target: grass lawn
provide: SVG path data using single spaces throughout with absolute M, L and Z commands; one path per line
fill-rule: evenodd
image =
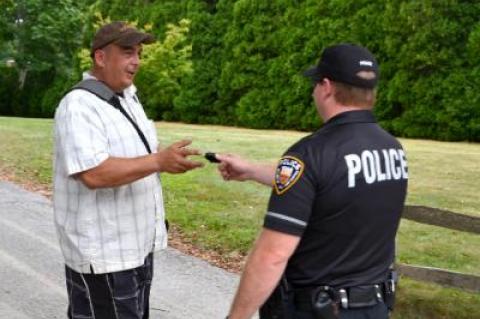
M 224 182 L 216 172 L 215 165 L 207 164 L 205 168 L 182 175 L 172 175 L 164 174 L 162 178 L 168 219 L 180 228 L 181 232 L 196 245 L 226 255 L 244 255 L 261 227 L 270 189 L 251 183 Z M 440 208 L 480 217 L 480 144 L 438 142 L 434 141 L 402 139 L 409 161 L 409 188 L 408 203 Z M 480 275 L 480 236 L 424 225 L 409 221 L 402 221 L 398 238 L 398 260 L 403 263 L 431 266 Z M 275 161 L 288 146 L 307 134 L 302 132 L 255 130 L 216 126 L 190 125 L 162 122 L 157 124 L 160 142 L 165 146 L 180 139 L 193 138 L 193 146 L 204 151 L 233 152 L 261 161 Z M 0 170 L 13 171 L 18 182 L 30 182 L 51 185 L 52 129 L 52 120 L 29 119 L 0 117 Z M 418 282 L 402 278 L 399 291 L 398 306 L 393 319 L 431 318 L 480 318 L 480 296 L 456 290 Z

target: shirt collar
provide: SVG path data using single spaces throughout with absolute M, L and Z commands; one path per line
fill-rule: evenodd
M 355 110 L 353 111 L 348 111 L 338 114 L 330 119 L 325 123 L 324 123 L 323 127 L 327 127 L 345 124 L 352 123 L 375 123 L 376 120 L 371 110 Z
M 124 96 L 127 96 L 132 97 L 136 94 L 137 90 L 136 86 L 133 84 L 131 85 L 125 89 L 123 91 Z M 83 79 L 93 79 L 97 80 L 97 78 L 88 72 L 84 72 L 83 75 Z

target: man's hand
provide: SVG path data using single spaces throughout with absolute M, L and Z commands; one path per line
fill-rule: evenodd
M 162 149 L 159 149 L 157 153 L 155 154 L 158 165 L 158 172 L 166 172 L 174 174 L 183 173 L 190 170 L 203 166 L 203 163 L 189 160 L 188 161 L 187 157 L 193 155 L 200 155 L 199 151 L 195 149 L 192 149 L 185 147 L 191 144 L 191 140 L 182 140 L 172 144 L 166 148 Z
M 240 284 L 231 307 L 229 318 L 234 319 L 242 319 L 251 318 L 254 314 L 268 298 L 281 278 L 289 259 L 294 252 L 300 241 L 301 237 L 296 236 L 264 228 L 257 239 L 249 256 L 240 280 Z
M 216 157 L 220 162 L 218 169 L 224 180 L 232 180 L 241 181 L 252 180 L 267 186 L 272 186 L 276 167 L 274 164 L 258 164 L 250 162 L 237 155 L 227 154 L 216 154 Z
M 93 189 L 111 187 L 115 187 L 131 183 L 154 173 L 160 172 L 177 173 L 182 173 L 195 168 L 203 166 L 202 162 L 196 162 L 185 159 L 191 155 L 197 155 L 201 153 L 198 150 L 186 148 L 192 141 L 184 140 L 175 143 L 164 149 L 159 150 L 158 153 L 151 154 L 134 158 L 122 158 L 110 157 L 94 168 L 81 172 L 74 176 L 78 178 L 89 188 Z
M 253 164 L 244 159 L 239 156 L 230 154 L 216 154 L 216 157 L 220 162 L 218 169 L 224 180 L 230 180 L 243 181 L 251 179 L 252 177 Z

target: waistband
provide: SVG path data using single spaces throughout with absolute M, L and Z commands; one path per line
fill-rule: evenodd
M 361 308 L 373 306 L 384 301 L 385 291 L 386 289 L 385 284 L 375 284 L 344 288 L 334 288 L 327 286 L 322 286 L 311 288 L 293 289 L 293 301 L 296 309 L 303 311 L 312 311 L 312 304 L 322 295 L 328 294 L 333 303 L 344 309 Z

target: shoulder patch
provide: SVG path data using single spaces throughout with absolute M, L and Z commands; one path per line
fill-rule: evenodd
M 292 156 L 283 156 L 280 160 L 276 170 L 275 175 L 274 186 L 277 194 L 280 195 L 284 193 L 296 183 L 302 174 L 304 170 L 304 163 L 300 160 Z

